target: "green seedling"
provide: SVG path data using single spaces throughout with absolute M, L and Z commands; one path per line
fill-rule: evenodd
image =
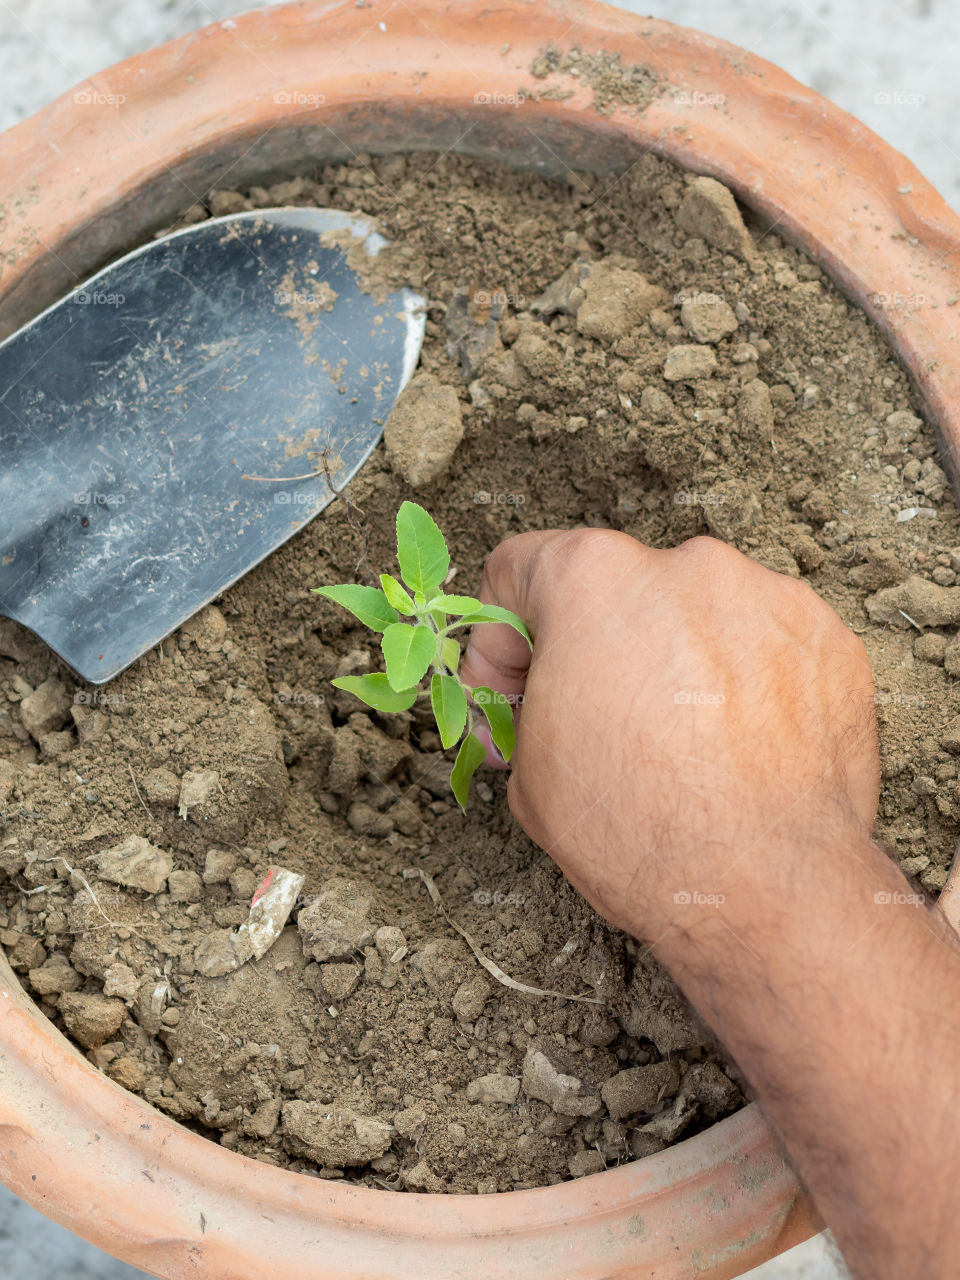
M 511 611 L 468 596 L 446 594 L 441 590 L 450 569 L 450 555 L 443 535 L 431 516 L 420 506 L 406 500 L 398 511 L 396 526 L 400 580 L 386 573 L 380 576 L 381 588 L 352 584 L 315 588 L 316 592 L 346 608 L 365 625 L 381 635 L 385 672 L 333 679 L 333 683 L 384 714 L 407 711 L 419 698 L 428 696 L 444 750 L 460 743 L 451 776 L 451 788 L 462 809 L 466 811 L 471 779 L 485 757 L 485 747 L 474 730 L 480 714 L 487 724 L 491 739 L 505 761 L 510 761 L 515 745 L 514 713 L 506 696 L 485 686 L 469 687 L 458 674 L 461 651 L 454 630 L 486 623 L 505 623 L 518 631 L 532 648 L 531 638 L 522 620 Z M 428 676 L 428 687 L 420 687 Z

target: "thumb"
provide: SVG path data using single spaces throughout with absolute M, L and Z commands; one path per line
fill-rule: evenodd
M 543 606 L 538 569 L 545 557 L 551 557 L 558 541 L 564 541 L 569 535 L 561 531 L 525 533 L 508 539 L 495 548 L 485 564 L 479 595 L 483 603 L 499 605 L 517 614 L 526 624 L 534 639 L 542 618 Z M 487 686 L 508 696 L 520 694 L 524 689 L 532 655 L 525 639 L 507 624 L 487 623 L 473 626 L 461 670 L 463 681 L 470 686 Z

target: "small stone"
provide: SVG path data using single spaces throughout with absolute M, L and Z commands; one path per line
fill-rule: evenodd
M 850 569 L 847 575 L 848 581 L 853 585 L 872 591 L 895 585 L 903 579 L 904 571 L 894 550 L 884 547 L 877 539 L 869 539 L 865 546 L 863 563 L 856 565 Z
M 387 456 L 392 467 L 412 488 L 419 488 L 440 479 L 448 470 L 464 432 L 460 403 L 454 389 L 441 383 L 432 373 L 421 373 L 414 377 L 400 395 L 389 415 L 383 433 Z
M 374 904 L 372 892 L 359 880 L 335 877 L 324 883 L 316 896 L 299 914 L 298 923 L 305 956 L 319 962 L 351 956 L 373 940 L 374 927 L 370 917 Z
M 59 1010 L 69 1031 L 83 1047 L 91 1049 L 101 1046 L 118 1031 L 127 1017 L 127 1010 L 122 1001 L 95 994 L 65 993 L 60 997 Z
M 470 1081 L 466 1087 L 466 1099 L 472 1103 L 512 1105 L 517 1099 L 521 1083 L 519 1077 L 495 1073 L 491 1073 Z
M 819 402 L 820 398 L 820 388 L 813 384 L 808 384 L 803 387 L 801 398 L 801 408 L 806 409 L 811 408 Z
M 346 963 L 326 963 L 321 966 L 321 981 L 324 992 L 335 1003 L 346 1000 L 356 989 L 359 984 L 363 971 L 358 965 Z
M 136 1093 L 141 1090 L 144 1084 L 145 1074 L 143 1065 L 132 1057 L 124 1056 L 114 1060 L 108 1065 L 107 1072 L 110 1078 L 122 1087 Z
M 577 330 L 604 343 L 611 343 L 632 333 L 664 297 L 663 290 L 652 284 L 638 272 L 621 268 L 602 261 L 590 265 L 582 284 L 584 296 L 576 312 Z
M 237 865 L 237 859 L 233 852 L 212 848 L 206 852 L 204 870 L 202 878 L 204 884 L 208 885 L 226 883 Z
M 949 875 L 949 870 L 945 867 L 931 867 L 921 873 L 920 882 L 923 888 L 933 893 L 938 893 L 945 888 Z
M 899 865 L 902 871 L 907 875 L 916 877 L 930 865 L 930 858 L 925 855 L 914 855 L 901 860 Z
M 125 964 L 118 962 L 105 969 L 103 994 L 108 997 L 120 999 L 128 1003 L 133 1003 L 139 993 L 140 980 L 131 967 Z
M 675 216 L 679 226 L 717 248 L 744 259 L 753 258 L 755 251 L 751 238 L 731 191 L 714 179 L 706 176 L 697 176 L 690 182 Z
M 394 1126 L 400 1137 L 413 1141 L 420 1137 L 424 1131 L 427 1119 L 425 1111 L 418 1107 L 409 1107 L 398 1111 L 394 1117 Z
M 960 755 L 960 715 L 949 722 L 942 732 L 940 739 L 940 744 L 943 749 L 954 755 Z
M 663 377 L 671 382 L 702 379 L 710 376 L 716 367 L 716 356 L 712 348 L 708 346 L 687 344 L 675 346 L 668 351 L 663 368 Z
M 730 1079 L 715 1061 L 707 1061 L 702 1063 L 694 1064 L 683 1074 L 680 1087 L 681 1093 L 691 1093 L 699 1104 L 700 1114 L 714 1121 L 718 1119 L 736 1106 L 740 1097 L 740 1091 L 736 1083 Z
M 530 311 L 533 315 L 548 317 L 558 314 L 575 316 L 586 295 L 581 285 L 590 269 L 590 264 L 582 260 L 578 260 L 573 263 L 536 298 L 530 304 Z
M 75 747 L 76 741 L 71 731 L 63 730 L 40 735 L 39 742 L 42 757 L 52 760 L 61 760 Z
M 346 817 L 347 823 L 356 834 L 363 834 L 371 831 L 380 820 L 382 816 L 376 808 L 364 801 L 355 801 L 350 805 Z
M 957 633 L 944 643 L 941 658 L 946 673 L 955 678 L 960 677 L 960 633 Z M 937 633 L 933 633 L 940 640 L 945 639 Z M 916 644 L 913 650 L 916 654 Z
M 12 763 L 6 760 L 0 760 L 0 806 L 6 804 L 12 796 L 18 774 L 16 769 Z
M 39 742 L 41 736 L 61 729 L 70 717 L 72 699 L 65 685 L 58 679 L 53 677 L 46 680 L 32 693 L 20 702 L 20 712 L 23 725 L 34 739 Z
M 475 974 L 460 984 L 452 1000 L 452 1008 L 456 1017 L 462 1021 L 473 1023 L 482 1012 L 491 992 L 490 983 L 480 974 Z
M 604 1083 L 601 1089 L 601 1095 L 612 1120 L 619 1120 L 635 1114 L 653 1112 L 663 1099 L 674 1095 L 680 1084 L 680 1070 L 675 1062 L 662 1062 L 625 1069 Z
M 219 652 L 227 635 L 227 624 L 223 614 L 215 605 L 209 605 L 184 623 L 181 629 L 181 634 L 191 639 L 202 652 Z
M 174 807 L 178 802 L 180 790 L 180 780 L 171 770 L 164 768 L 154 768 L 145 773 L 140 783 L 141 791 L 148 802 L 162 805 L 168 807 Z
M 82 985 L 82 978 L 63 955 L 53 955 L 38 968 L 31 969 L 28 974 L 30 983 L 37 996 L 45 996 L 77 991 Z
M 742 424 L 753 428 L 766 438 L 772 431 L 774 424 L 774 414 L 769 387 L 762 379 L 756 378 L 747 383 L 741 391 L 738 400 L 738 416 Z
M 583 1150 L 572 1155 L 568 1162 L 568 1169 L 571 1176 L 575 1178 L 603 1172 L 606 1167 L 604 1159 L 600 1152 L 595 1150 Z
M 266 1140 L 271 1137 L 277 1128 L 279 1122 L 281 1109 L 281 1099 L 275 1097 L 266 1100 L 257 1108 L 253 1114 L 242 1123 L 243 1130 L 250 1136 Z
M 823 489 L 813 488 L 803 501 L 801 508 L 803 515 L 814 523 L 823 524 L 836 518 L 836 505 L 832 496 Z
M 935 664 L 943 664 L 948 641 L 943 635 L 937 632 L 926 632 L 916 637 L 913 644 L 913 654 L 919 660 Z
M 401 1180 L 406 1188 L 417 1191 L 438 1193 L 443 1190 L 443 1183 L 433 1172 L 425 1160 L 420 1160 L 414 1167 L 401 1173 Z
M 120 844 L 101 853 L 98 860 L 98 873 L 103 879 L 128 887 L 156 894 L 162 892 L 173 867 L 173 861 L 169 854 L 153 845 L 141 836 L 131 835 Z
M 914 624 L 920 627 L 944 627 L 960 625 L 960 587 L 943 587 L 914 574 L 900 585 L 881 590 L 866 600 L 865 604 L 869 617 L 876 622 L 890 623 L 905 629 Z
M 194 870 L 175 870 L 168 876 L 168 889 L 171 900 L 176 903 L 191 903 L 200 902 L 202 895 L 202 879 Z
M 697 343 L 714 344 L 736 331 L 738 327 L 738 322 L 732 308 L 722 299 L 707 295 L 703 297 L 687 299 L 682 303 L 680 316 L 681 322 Z
M 178 809 L 180 817 L 186 819 L 190 809 L 204 804 L 213 798 L 219 790 L 219 774 L 211 769 L 202 771 L 189 771 L 184 774 L 181 780 Z
M 382 926 L 376 930 L 374 937 L 374 943 L 379 954 L 383 960 L 389 962 L 394 961 L 398 952 L 405 948 L 406 942 L 405 936 L 400 928 L 396 926 Z
M 194 963 L 197 970 L 204 977 L 221 977 L 233 972 L 253 958 L 253 948 L 248 933 L 224 928 L 213 932 L 203 939 L 196 949 Z
M 260 879 L 251 869 L 244 867 L 233 871 L 229 877 L 229 883 L 232 895 L 236 899 L 249 905 L 260 883 Z
M 731 354 L 733 364 L 740 365 L 759 361 L 759 354 L 755 346 L 750 343 L 740 343 L 735 346 Z
M 664 391 L 657 387 L 651 385 L 643 388 L 640 398 L 640 407 L 643 413 L 654 422 L 660 423 L 670 421 L 675 415 L 674 403 Z
M 600 1098 L 582 1094 L 582 1081 L 575 1077 L 558 1072 L 541 1051 L 530 1048 L 526 1054 L 523 1067 L 522 1085 L 525 1095 L 543 1101 L 559 1114 L 575 1116 L 593 1116 L 601 1107 Z
M 296 1100 L 283 1104 L 281 1112 L 285 1148 L 293 1154 L 309 1158 L 319 1164 L 333 1168 L 359 1167 L 384 1154 L 390 1147 L 394 1131 L 392 1126 L 374 1117 L 362 1116 L 338 1104 Z

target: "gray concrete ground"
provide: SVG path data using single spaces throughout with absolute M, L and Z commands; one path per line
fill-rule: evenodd
M 960 30 L 952 0 L 814 0 L 807 3 L 762 3 L 758 0 L 622 0 L 621 7 L 698 28 L 759 53 L 841 105 L 910 157 L 954 206 L 960 206 L 960 142 L 955 140 L 954 124 L 960 116 Z M 0 128 L 7 128 L 89 74 L 155 44 L 253 7 L 242 0 L 0 0 Z M 28 1280 L 121 1280 L 143 1274 L 110 1258 L 45 1219 L 0 1186 L 0 1276 Z M 752 1280 L 838 1280 L 843 1273 L 827 1241 L 822 1236 L 752 1273 Z

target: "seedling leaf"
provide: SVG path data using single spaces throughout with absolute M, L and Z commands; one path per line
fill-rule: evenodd
M 461 656 L 460 646 L 458 642 L 455 638 L 448 636 L 443 639 L 441 643 L 441 657 L 444 664 L 455 676 L 457 672 Z
M 431 608 L 436 608 L 448 615 L 460 616 L 473 613 L 481 608 L 481 603 L 478 599 L 468 596 L 439 594 L 430 601 Z
M 403 582 L 410 588 L 429 596 L 436 593 L 446 577 L 450 566 L 450 557 L 441 531 L 428 513 L 417 504 L 405 500 L 399 509 L 396 522 L 397 540 L 397 557 Z
M 368 675 L 341 677 L 331 681 L 334 686 L 352 693 L 374 709 L 389 713 L 405 711 L 414 704 L 417 694 L 415 689 L 399 692 L 392 689 L 386 675 L 382 673 L 373 673 Z
M 422 624 L 415 625 L 398 622 L 386 628 L 383 635 L 382 646 L 386 667 L 386 674 L 391 687 L 398 692 L 413 689 L 425 675 L 436 652 L 437 635 L 428 627 Z
M 398 580 L 389 574 L 380 574 L 380 580 L 383 592 L 390 605 L 401 614 L 412 616 L 416 611 L 414 600 L 405 590 Z
M 463 687 L 455 677 L 434 673 L 431 682 L 431 703 L 444 750 L 450 747 L 459 740 L 465 726 L 467 717 L 467 702 Z
M 474 688 L 472 695 L 475 702 L 481 709 L 488 724 L 492 740 L 506 763 L 509 762 L 513 754 L 516 739 L 512 708 L 505 695 L 486 686 Z
M 365 625 L 371 629 L 379 632 L 398 620 L 398 614 L 381 590 L 363 585 L 347 584 L 317 588 L 313 590 L 317 593 L 329 598 L 351 612 Z
M 533 647 L 531 637 L 525 624 L 515 613 L 503 607 L 490 604 L 485 604 L 476 612 L 467 615 L 464 619 L 464 625 L 473 625 L 479 623 L 504 623 L 512 627 L 521 634 L 531 648 Z
M 483 743 L 471 732 L 464 738 L 452 769 L 450 781 L 451 788 L 462 810 L 466 813 L 470 782 L 474 774 L 487 755 Z

